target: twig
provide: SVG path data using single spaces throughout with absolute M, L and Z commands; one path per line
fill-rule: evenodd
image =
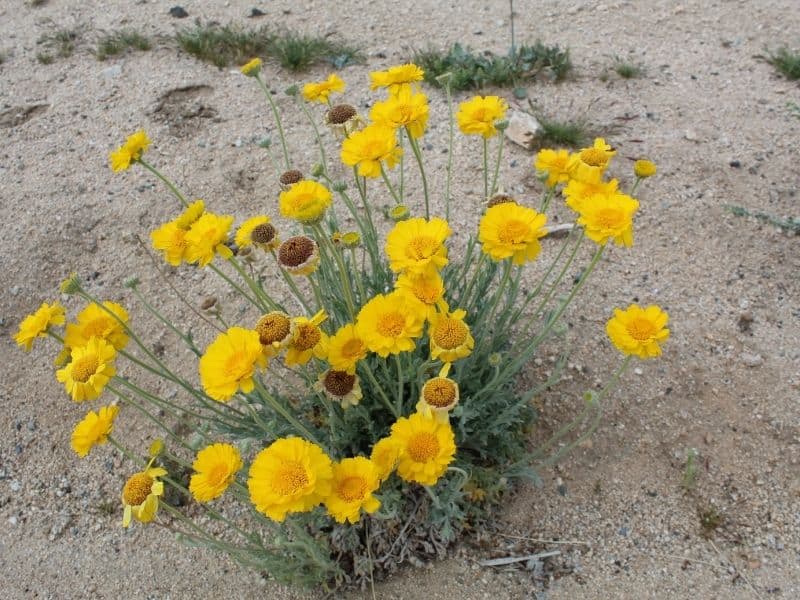
M 560 555 L 560 551 L 556 550 L 547 552 L 516 557 L 509 557 L 486 560 L 478 563 L 482 566 L 501 566 L 514 563 L 545 558 Z
M 646 554 L 642 553 L 646 556 L 656 559 L 662 558 L 663 559 L 678 560 L 678 561 L 694 563 L 718 569 L 723 567 L 720 565 L 709 562 L 696 559 L 691 557 L 669 554 Z
M 524 536 L 520 536 L 498 532 L 494 532 L 503 537 L 528 541 L 539 543 L 569 545 L 576 545 L 591 546 L 591 542 L 572 540 L 550 540 L 542 538 L 533 538 Z

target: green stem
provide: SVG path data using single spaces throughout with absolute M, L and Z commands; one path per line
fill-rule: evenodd
M 259 74 L 255 78 L 260 86 L 272 111 L 278 130 L 281 142 L 285 163 L 286 170 L 289 170 L 291 167 L 285 136 L 278 110 L 265 83 L 261 78 Z
M 254 306 L 260 310 L 263 310 L 263 307 L 258 300 L 252 297 L 246 292 L 215 265 L 213 263 L 209 263 L 209 268 L 225 281 L 241 295 L 246 299 Z
M 185 197 L 178 189 L 175 184 L 163 175 L 151 165 L 142 159 L 137 160 L 142 166 L 162 181 L 181 203 L 184 207 L 188 207 L 189 204 Z
M 394 354 L 397 370 L 398 392 L 396 402 L 397 409 L 397 413 L 402 414 L 403 412 L 403 395 L 404 389 L 403 372 L 399 354 Z
M 314 434 L 309 430 L 299 421 L 269 393 L 258 378 L 254 377 L 255 386 L 262 399 L 266 401 L 269 405 L 298 431 L 302 435 L 308 440 L 313 442 L 318 445 L 322 446 Z
M 264 303 L 261 305 L 263 309 L 277 310 L 281 310 L 277 303 L 273 301 L 269 295 L 250 277 L 234 257 L 231 257 L 228 261 L 247 284 L 257 299 Z
M 490 190 L 490 196 L 494 195 L 497 190 L 497 183 L 499 175 L 499 171 L 502 159 L 503 152 L 504 146 L 504 142 L 505 136 L 501 134 L 499 137 L 498 147 L 498 151 L 494 170 L 492 182 Z
M 152 314 L 178 336 L 189 348 L 198 357 L 202 354 L 190 337 L 179 330 L 177 328 L 170 320 L 165 317 L 146 300 L 137 287 L 133 287 L 132 290 L 134 294 L 151 314 Z
M 425 211 L 426 219 L 430 219 L 430 208 L 428 186 L 427 178 L 425 173 L 423 157 L 417 141 L 411 134 L 406 126 L 406 130 L 408 134 L 409 142 L 417 162 L 419 168 L 422 181 L 425 204 Z
M 315 233 L 327 247 L 335 262 L 339 273 L 339 277 L 348 311 L 351 321 L 355 321 L 355 312 L 351 282 L 343 260 L 340 254 L 333 244 L 328 236 L 327 237 L 319 224 L 315 224 L 312 228 Z
M 445 85 L 449 114 L 449 122 L 448 159 L 446 169 L 445 202 L 445 212 L 446 220 L 450 220 L 451 181 L 452 177 L 453 154 L 454 142 L 454 114 L 452 96 L 450 85 L 450 78 L 448 77 Z
M 312 312 L 292 277 L 280 264 L 275 250 L 274 249 L 270 251 L 277 264 L 279 272 L 280 272 L 284 280 L 291 290 L 295 298 L 306 312 L 306 314 L 310 314 Z
M 547 210 L 550 202 L 553 196 L 556 187 L 549 187 L 546 192 L 539 212 L 544 214 Z
M 391 402 L 376 378 L 366 360 L 360 362 L 370 381 L 378 393 L 384 403 L 391 413 L 394 415 L 395 419 L 399 418 L 401 414 Z
M 631 190 L 630 195 L 633 196 L 635 195 L 638 188 L 643 178 L 637 177 L 635 182 Z
M 484 192 L 484 197 L 483 202 L 487 202 L 489 198 L 488 168 L 488 139 L 485 137 L 483 137 L 483 170 Z
M 325 151 L 321 136 L 315 120 L 309 112 L 303 100 L 298 97 L 298 102 L 301 108 L 311 125 L 313 129 L 320 152 L 322 168 L 323 172 L 327 172 L 327 160 Z
M 380 166 L 381 174 L 383 179 L 396 204 L 397 205 L 401 204 L 401 199 L 398 195 L 391 183 L 388 177 L 384 168 L 382 162 Z

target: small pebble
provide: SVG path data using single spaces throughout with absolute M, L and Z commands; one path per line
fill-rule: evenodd
M 738 160 L 733 160 L 729 162 L 729 166 L 733 168 L 740 168 L 741 166 L 741 162 Z
M 252 8 L 249 15 L 248 14 L 248 18 L 255 18 L 259 17 L 264 16 L 267 14 L 260 9 L 256 7 Z
M 750 367 L 757 367 L 763 364 L 763 359 L 761 355 L 755 353 L 743 352 L 740 356 L 741 361 L 745 366 Z
M 189 14 L 183 7 L 179 6 L 175 6 L 169 9 L 169 15 L 175 18 L 185 18 L 189 16 Z

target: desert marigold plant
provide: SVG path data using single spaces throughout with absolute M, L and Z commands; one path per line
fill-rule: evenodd
M 532 479 L 586 439 L 599 424 L 602 403 L 633 360 L 658 357 L 670 335 L 667 313 L 656 305 L 613 310 L 602 343 L 623 355 L 605 386 L 586 391 L 576 418 L 534 449 L 527 438 L 537 419 L 533 401 L 559 382 L 566 353 L 546 378 L 523 390 L 518 377 L 546 343 L 557 346 L 568 333 L 561 319 L 608 252 L 626 252 L 633 245 L 638 185 L 657 171 L 654 163 L 640 159 L 633 166 L 634 184 L 629 188 L 609 176 L 617 150 L 602 137 L 579 151 L 543 148 L 529 166 L 542 182 L 542 200 L 508 194 L 500 185 L 507 103 L 502 97 L 475 96 L 450 109 L 448 160 L 455 161 L 453 135 L 460 129 L 466 151 L 481 150 L 483 197 L 473 206 L 457 205 L 464 216 L 479 213 L 469 225 L 451 220 L 451 175 L 470 178 L 470 169 L 449 168 L 445 180 L 431 178 L 425 151 L 432 103 L 421 85 L 425 73 L 416 65 L 405 63 L 370 75 L 369 89 L 378 94 L 367 119 L 350 104 L 331 104 L 331 97 L 348 89 L 339 74 L 287 91 L 307 117 L 317 143 L 315 165 L 289 151 L 297 142 L 285 136 L 279 103 L 267 85 L 266 64 L 255 58 L 240 68 L 263 91 L 280 140 L 278 157 L 270 143 L 260 143 L 275 171 L 259 202 L 226 215 L 213 212 L 215 201 L 193 200 L 145 157 L 153 141 L 140 129 L 108 155 L 112 173 L 138 168 L 156 177 L 176 199 L 176 209 L 166 223 L 153 223 L 148 235 L 153 260 L 174 267 L 163 273 L 173 295 L 192 310 L 177 321 L 159 308 L 136 276 L 125 281 L 125 300 L 98 297 L 91 282 L 71 273 L 59 287 L 76 305 L 44 304 L 22 320 L 13 339 L 27 352 L 47 337 L 58 347 L 54 379 L 74 402 L 92 404 L 103 396 L 114 401 L 77 415 L 69 443 L 79 457 L 91 462 L 108 445 L 133 463 L 128 480 L 120 481 L 122 524 L 162 522 L 188 543 L 207 546 L 280 581 L 331 588 L 358 584 L 396 570 L 409 557 L 430 558 L 431 538 L 444 549 L 463 532 L 493 518 L 494 509 L 522 478 Z M 216 277 L 231 295 L 208 297 L 200 306 L 186 297 L 175 274 L 201 269 L 197 279 Z M 136 331 L 150 318 L 186 353 L 158 351 Z M 124 432 L 137 414 L 153 427 L 154 442 L 144 451 L 130 445 Z M 557 242 L 550 224 L 573 212 L 569 232 Z M 399 530 L 409 532 L 402 550 L 393 541 Z

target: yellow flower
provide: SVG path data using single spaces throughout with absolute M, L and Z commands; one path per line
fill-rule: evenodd
M 468 326 L 464 321 L 467 311 L 460 309 L 450 312 L 447 303 L 442 300 L 440 306 L 443 312 L 437 312 L 431 318 L 429 329 L 431 359 L 438 360 L 448 363 L 467 356 L 471 353 L 475 343 Z
M 186 239 L 186 231 L 180 228 L 175 221 L 170 221 L 150 233 L 153 248 L 163 253 L 164 258 L 167 263 L 173 266 L 177 266 L 181 264 L 185 254 L 187 246 Z
M 540 244 L 538 240 L 546 234 L 545 225 L 547 217 L 530 208 L 511 203 L 503 203 L 489 208 L 481 219 L 479 226 L 479 240 L 483 247 L 483 251 L 496 261 L 500 261 L 512 257 L 513 264 L 520 265 L 535 259 L 540 252 Z
M 590 176 L 583 180 L 571 179 L 562 191 L 567 205 L 578 213 L 584 201 L 596 195 L 606 195 L 615 194 L 618 189 L 618 182 L 615 178 L 609 181 L 603 181 L 602 176 L 598 171 L 594 176 Z
M 291 237 L 282 243 L 278 249 L 278 261 L 281 267 L 294 276 L 309 275 L 316 270 L 320 262 L 320 257 L 318 245 L 314 240 L 306 236 L 299 235 Z
M 238 229 L 235 236 L 235 243 L 239 248 L 243 248 L 251 246 L 256 246 L 266 251 L 272 250 L 278 246 L 279 241 L 275 227 L 271 224 L 271 220 L 268 216 L 260 215 L 246 220 Z
M 293 340 L 296 333 L 297 327 L 294 321 L 286 313 L 279 311 L 271 311 L 260 318 L 256 324 L 255 331 L 259 336 L 259 340 L 262 345 L 265 358 L 271 358 L 275 356 Z
M 359 246 L 361 242 L 361 236 L 358 232 L 354 231 L 346 232 L 342 235 L 342 244 L 347 248 L 355 248 Z
M 329 340 L 328 345 L 327 360 L 333 369 L 350 373 L 355 373 L 356 363 L 367 356 L 367 347 L 363 339 L 359 336 L 357 327 L 352 324 L 346 324 L 339 329 Z
M 225 333 L 221 333 L 208 347 L 199 361 L 199 372 L 202 385 L 206 393 L 215 400 L 223 402 L 228 401 L 239 390 L 247 394 L 254 389 L 254 374 L 256 366 L 261 366 L 264 361 L 258 333 L 239 327 L 231 327 Z
M 312 388 L 319 393 L 323 393 L 332 400 L 339 403 L 344 408 L 358 405 L 363 396 L 359 379 L 356 374 L 345 371 L 330 369 L 320 375 Z
M 139 130 L 129 136 L 123 145 L 110 153 L 109 159 L 112 170 L 115 172 L 128 169 L 131 163 L 138 161 L 149 146 L 151 142 L 144 130 Z
M 14 336 L 15 342 L 27 351 L 30 350 L 34 341 L 38 337 L 46 337 L 46 333 L 49 327 L 53 325 L 62 325 L 65 321 L 65 309 L 60 303 L 55 302 L 51 305 L 44 303 L 33 313 L 25 317 L 19 326 L 19 330 Z
M 423 384 L 420 395 L 420 399 L 415 409 L 426 417 L 435 419 L 441 422 L 447 422 L 449 418 L 449 413 L 459 402 L 459 386 L 455 381 L 447 377 L 451 364 L 446 362 L 436 377 L 430 378 Z
M 275 521 L 282 522 L 288 513 L 310 511 L 331 493 L 333 474 L 331 460 L 320 447 L 310 442 L 297 438 L 282 438 L 277 440 L 258 454 L 252 463 L 249 473 L 248 486 L 251 500 L 258 510 Z
M 595 138 L 593 146 L 582 149 L 571 157 L 569 166 L 571 177 L 582 181 L 591 180 L 599 174 L 604 173 L 607 167 L 609 162 L 616 152 L 603 138 Z
M 496 122 L 504 118 L 508 106 L 504 99 L 494 96 L 475 96 L 469 100 L 461 103 L 456 116 L 460 130 L 467 135 L 480 135 L 486 138 L 492 137 L 497 133 Z
M 617 245 L 629 247 L 633 245 L 633 216 L 638 209 L 639 202 L 629 196 L 619 193 L 607 195 L 598 195 L 590 197 L 579 206 L 579 216 L 577 223 L 584 226 L 586 236 L 600 245 L 605 245 L 611 238 Z
M 443 297 L 445 291 L 443 279 L 437 271 L 432 270 L 421 274 L 414 274 L 407 272 L 401 273 L 396 281 L 395 288 L 400 293 L 405 295 L 414 306 L 413 311 L 423 314 L 426 320 L 430 320 L 436 313 L 436 305 Z
M 260 58 L 257 57 L 252 59 L 248 62 L 240 67 L 240 72 L 245 75 L 253 77 L 257 76 L 260 72 L 263 63 Z
M 371 84 L 369 89 L 374 90 L 384 87 L 387 88 L 390 94 L 398 93 L 403 87 L 410 86 L 410 84 L 422 81 L 424 78 L 424 71 L 418 66 L 412 63 L 405 64 L 391 67 L 386 71 L 378 71 L 370 73 Z
M 560 150 L 544 149 L 537 153 L 534 165 L 536 170 L 542 172 L 547 173 L 546 185 L 552 188 L 559 184 L 568 182 L 570 177 L 569 163 L 570 159 L 570 153 L 566 150 Z
M 358 334 L 366 343 L 369 350 L 376 353 L 384 359 L 389 355 L 412 350 L 416 347 L 414 339 L 420 337 L 422 333 L 424 318 L 423 314 L 410 310 L 403 295 L 394 292 L 388 295 L 376 295 L 361 308 L 357 320 L 357 328 Z
M 414 413 L 409 418 L 399 418 L 391 428 L 391 435 L 401 448 L 397 470 L 399 475 L 403 480 L 427 486 L 434 485 L 445 472 L 449 464 L 453 461 L 456 450 L 454 433 L 448 423 L 442 423 L 435 419 L 428 418 L 419 413 Z
M 395 167 L 403 151 L 397 144 L 396 134 L 394 129 L 378 124 L 372 124 L 361 130 L 354 132 L 342 142 L 341 159 L 345 165 L 358 167 L 358 175 L 373 178 L 381 176 L 381 161 L 391 168 Z
M 127 344 L 129 339 L 123 324 L 128 322 L 128 312 L 120 305 L 110 301 L 104 301 L 102 307 L 95 303 L 88 304 L 76 317 L 77 323 L 66 324 L 64 345 L 70 348 L 85 346 L 92 337 L 101 338 L 108 342 L 117 350 L 123 349 Z
M 383 481 L 388 478 L 397 466 L 400 455 L 400 446 L 393 437 L 389 436 L 376 442 L 372 450 L 370 459 L 377 468 L 379 479 Z
M 180 229 L 189 230 L 194 223 L 202 216 L 205 210 L 204 200 L 199 199 L 189 205 L 180 216 L 175 219 L 175 223 Z
M 294 184 L 288 189 L 280 193 L 280 211 L 283 216 L 294 219 L 303 224 L 313 224 L 319 222 L 322 218 L 326 209 L 330 206 L 332 197 L 330 191 L 324 186 L 313 180 L 303 180 Z
M 637 178 L 647 178 L 652 176 L 656 174 L 657 170 L 656 166 L 652 161 L 641 159 L 634 162 L 634 172 Z
M 607 323 L 606 329 L 609 337 L 615 347 L 626 355 L 635 355 L 643 359 L 656 357 L 661 354 L 661 344 L 669 338 L 670 330 L 666 327 L 669 315 L 656 305 L 650 305 L 644 309 L 633 303 L 626 310 L 614 309 L 614 315 Z
M 296 329 L 294 336 L 288 345 L 285 360 L 287 366 L 301 365 L 306 364 L 314 356 L 321 359 L 325 357 L 327 352 L 328 336 L 318 326 L 328 318 L 324 310 L 321 310 L 310 319 L 303 317 L 297 317 L 293 319 Z
M 409 210 L 407 206 L 403 204 L 398 204 L 393 207 L 388 211 L 388 215 L 393 221 L 397 222 L 402 221 L 409 218 Z
M 375 103 L 370 112 L 370 118 L 373 122 L 394 129 L 407 128 L 410 136 L 416 139 L 423 135 L 427 124 L 429 109 L 426 95 L 421 93 L 412 93 L 410 87 L 405 87 L 385 101 Z
M 420 274 L 440 269 L 448 263 L 447 252 L 444 242 L 452 232 L 446 220 L 435 217 L 427 221 L 422 218 L 414 218 L 398 222 L 387 236 L 385 250 L 390 262 L 390 268 L 396 272 L 405 272 Z
M 79 402 L 95 399 L 100 396 L 107 383 L 115 374 L 114 360 L 116 356 L 115 348 L 102 338 L 91 338 L 85 346 L 71 348 L 71 361 L 63 368 L 56 372 L 57 381 L 64 383 L 66 391 L 74 401 Z
M 126 482 L 123 488 L 122 497 L 124 512 L 122 525 L 127 528 L 130 524 L 132 517 L 143 523 L 151 522 L 155 516 L 158 508 L 158 497 L 163 495 L 165 485 L 157 479 L 167 475 L 167 471 L 160 467 L 152 467 L 153 459 L 151 459 L 144 471 L 133 474 Z
M 333 464 L 333 476 L 331 492 L 324 500 L 328 513 L 338 523 L 350 522 L 355 525 L 360 519 L 360 513 L 362 509 L 369 514 L 374 513 L 380 506 L 380 501 L 372 495 L 380 486 L 377 467 L 368 459 L 363 457 L 345 458 L 341 462 Z
M 207 212 L 202 215 L 191 227 L 186 234 L 185 239 L 187 245 L 185 253 L 185 257 L 188 262 L 195 263 L 202 267 L 208 265 L 217 253 L 223 258 L 227 259 L 232 257 L 232 252 L 225 244 L 228 239 L 229 230 L 233 222 L 233 216 L 221 216 Z
M 81 458 L 86 457 L 94 446 L 104 444 L 107 442 L 108 435 L 112 432 L 115 418 L 119 410 L 119 406 L 113 405 L 100 408 L 98 412 L 90 411 L 87 414 L 75 427 L 71 436 L 71 447 Z
M 208 502 L 221 496 L 236 477 L 237 472 L 242 468 L 243 464 L 238 448 L 226 443 L 216 443 L 205 448 L 198 452 L 192 467 L 195 472 L 190 479 L 189 490 L 197 501 L 202 503 Z
M 346 86 L 345 82 L 335 74 L 330 74 L 327 79 L 319 82 L 314 82 L 305 84 L 302 90 L 303 97 L 310 102 L 318 102 L 324 104 L 328 103 L 330 94 L 334 92 L 340 93 L 344 91 Z

